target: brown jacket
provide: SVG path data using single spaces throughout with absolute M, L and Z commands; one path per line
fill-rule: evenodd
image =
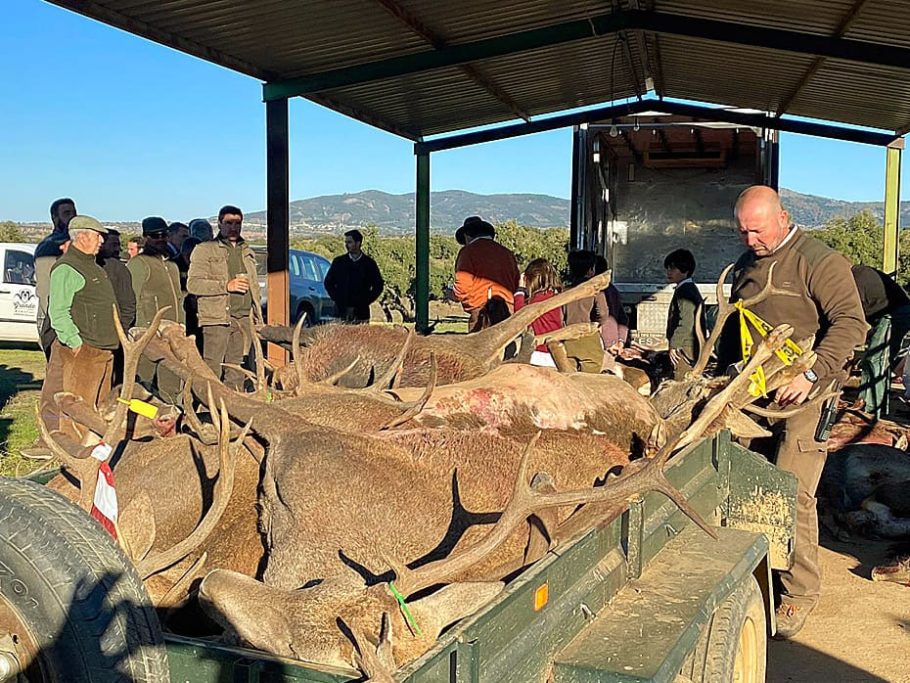
M 252 308 L 255 320 L 261 322 L 261 300 L 255 258 L 251 249 L 245 242 L 237 247 L 229 247 L 220 238 L 196 245 L 191 257 L 187 280 L 187 292 L 197 297 L 198 321 L 199 326 L 226 325 L 230 323 L 230 302 L 227 286 L 229 281 L 228 248 L 242 248 L 242 254 L 250 286 L 250 291 L 253 304 Z
M 750 250 L 740 258 L 735 267 L 731 301 L 748 298 L 758 293 L 766 281 L 770 265 L 775 262 L 774 286 L 795 292 L 798 297 L 773 296 L 751 307 L 752 311 L 773 326 L 786 323 L 794 327 L 794 341 L 814 335 L 817 361 L 813 369 L 821 380 L 834 376 L 842 370 L 856 348 L 864 342 L 867 328 L 858 292 L 852 276 L 850 264 L 844 256 L 794 227 L 795 233 L 770 256 L 757 257 Z M 723 372 L 728 365 L 741 359 L 738 316 L 731 316 L 724 330 L 721 343 L 719 371 Z

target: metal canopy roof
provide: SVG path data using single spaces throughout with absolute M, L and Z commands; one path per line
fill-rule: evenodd
M 265 100 L 299 95 L 412 140 L 490 123 L 523 120 L 547 113 L 645 95 L 652 86 L 657 97 L 678 98 L 874 127 L 903 134 L 910 128 L 910 2 L 906 0 L 800 0 L 796 2 L 739 0 L 498 0 L 154 0 L 48 0 L 133 33 L 265 81 Z

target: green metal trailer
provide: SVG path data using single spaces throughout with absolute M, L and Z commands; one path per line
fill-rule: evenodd
M 496 682 L 617 683 L 724 681 L 763 681 L 767 636 L 774 631 L 770 570 L 789 566 L 795 523 L 796 479 L 733 442 L 725 432 L 669 465 L 668 476 L 701 514 L 718 528 L 716 541 L 695 526 L 658 492 L 646 495 L 615 521 L 555 550 L 507 586 L 506 590 L 483 610 L 452 627 L 427 654 L 397 672 L 396 680 L 409 683 L 492 683 Z M 172 683 L 339 683 L 358 680 L 356 672 L 325 668 L 190 638 L 165 635 Z

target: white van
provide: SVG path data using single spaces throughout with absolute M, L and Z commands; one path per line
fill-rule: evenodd
M 0 243 L 0 264 L 2 268 L 0 282 L 0 341 L 21 342 L 38 342 L 37 318 L 39 303 L 35 282 L 34 252 L 37 245 L 17 243 Z

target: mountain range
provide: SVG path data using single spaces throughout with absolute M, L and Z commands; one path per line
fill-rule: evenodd
M 290 202 L 290 222 L 292 232 L 300 234 L 334 233 L 356 227 L 376 225 L 382 234 L 412 234 L 415 221 L 415 194 L 391 194 L 375 190 L 347 194 L 322 196 Z M 492 223 L 513 220 L 522 225 L 544 228 L 569 226 L 571 205 L 569 200 L 538 194 L 476 194 L 460 190 L 431 192 L 431 229 L 436 232 L 452 233 L 468 215 L 480 215 Z M 800 193 L 784 188 L 780 190 L 784 203 L 795 223 L 808 228 L 821 227 L 834 217 L 847 217 L 868 209 L 881 221 L 883 217 L 883 202 L 853 202 Z M 247 214 L 245 223 L 264 225 L 266 221 L 265 211 Z M 910 200 L 901 204 L 901 226 L 910 226 Z
M 338 234 L 351 228 L 375 225 L 383 235 L 413 235 L 415 220 L 415 199 L 413 194 L 391 194 L 375 190 L 354 193 L 322 196 L 292 201 L 290 205 L 290 232 L 297 237 L 324 234 Z M 571 207 L 569 200 L 542 194 L 477 194 L 460 190 L 431 192 L 431 231 L 451 235 L 467 215 L 479 215 L 493 223 L 513 220 L 522 225 L 541 228 L 569 226 Z M 821 227 L 834 217 L 848 217 L 865 210 L 871 211 L 879 221 L 883 221 L 883 202 L 853 202 L 800 193 L 784 188 L 780 191 L 784 202 L 796 224 L 810 228 Z M 251 239 L 265 237 L 266 211 L 257 211 L 245 215 L 246 232 Z M 38 241 L 49 230 L 49 225 L 42 223 L 17 223 L 18 228 L 30 241 Z M 126 234 L 140 233 L 138 221 L 106 221 L 105 224 L 116 226 Z M 900 225 L 910 228 L 910 200 L 901 203 Z

